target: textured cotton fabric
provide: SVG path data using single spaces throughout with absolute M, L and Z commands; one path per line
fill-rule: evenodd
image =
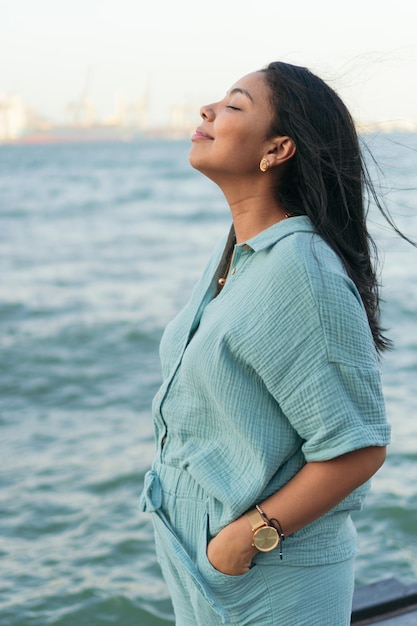
M 282 561 L 278 550 L 256 554 L 251 570 L 242 576 L 227 576 L 215 570 L 206 557 L 206 545 L 219 530 L 286 484 L 307 462 L 327 460 L 361 447 L 386 445 L 389 440 L 376 353 L 362 301 L 336 254 L 313 232 L 309 219 L 300 216 L 280 222 L 245 243 L 234 246 L 231 266 L 226 284 L 217 296 L 217 280 L 227 265 L 227 246 L 224 240 L 215 251 L 184 310 L 168 325 L 161 343 L 163 382 L 153 404 L 157 451 L 152 469 L 147 473 L 140 508 L 153 514 L 158 559 L 172 596 L 177 626 L 202 626 L 224 624 L 239 626 L 347 626 L 353 589 L 353 559 L 356 549 L 356 533 L 349 513 L 361 506 L 368 484 L 357 489 L 330 512 L 284 540 Z
M 209 523 L 210 496 L 197 484 L 187 471 L 156 463 L 148 474 L 143 499 L 146 509 L 153 512 L 157 554 L 166 581 L 170 590 L 176 618 L 176 626 L 217 626 L 224 623 L 233 626 L 349 626 L 354 582 L 353 558 L 332 564 L 306 567 L 286 565 L 284 559 L 277 568 L 274 561 L 260 554 L 255 557 L 251 569 L 241 576 L 226 575 L 213 568 L 206 555 L 206 545 L 210 538 Z
M 211 498 L 210 525 L 211 535 L 278 490 L 292 478 L 307 461 L 323 461 L 362 447 L 386 445 L 389 440 L 389 427 L 386 422 L 377 357 L 364 308 L 354 283 L 348 277 L 339 258 L 314 231 L 307 217 L 301 216 L 281 221 L 245 243 L 235 245 L 227 282 L 219 295 L 215 296 L 225 240 L 214 252 L 186 307 L 166 328 L 160 350 L 163 374 L 163 383 L 153 403 L 158 462 L 186 470 Z M 360 508 L 368 485 L 363 485 L 325 516 L 287 538 L 285 542 L 285 563 L 295 565 L 315 565 L 340 561 L 355 554 L 355 531 L 349 516 L 350 511 Z M 277 550 L 268 556 L 278 561 Z

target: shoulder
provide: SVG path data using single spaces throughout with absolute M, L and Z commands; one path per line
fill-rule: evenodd
M 281 284 L 287 284 L 294 289 L 303 285 L 307 287 L 317 307 L 321 305 L 326 294 L 332 298 L 336 306 L 339 299 L 348 295 L 353 297 L 362 308 L 362 300 L 354 282 L 349 277 L 341 259 L 335 251 L 315 232 L 295 231 L 276 242 L 269 252 L 270 269 L 272 273 Z
M 296 231 L 288 233 L 279 239 L 272 245 L 258 253 L 259 257 L 259 271 L 263 285 L 272 297 L 277 293 L 285 294 L 290 298 L 296 298 L 302 295 L 306 300 L 305 304 L 309 303 L 313 306 L 320 306 L 323 296 L 330 291 L 342 293 L 348 289 L 360 303 L 360 297 L 354 284 L 348 276 L 340 258 L 321 237 L 312 231 Z
M 340 281 L 346 281 L 347 275 L 340 257 L 331 248 L 315 231 L 309 219 L 305 216 L 298 216 L 278 223 L 260 234 L 248 243 L 257 255 L 264 266 L 266 272 L 272 272 L 278 281 L 289 282 L 307 277 L 313 289 L 319 289 L 323 284 L 323 276 L 334 276 Z
M 371 362 L 376 365 L 377 359 L 374 344 L 363 302 L 355 284 L 348 275 L 339 256 L 320 236 L 313 232 L 298 232 L 290 234 L 276 243 L 270 250 L 270 279 L 275 293 L 274 298 L 284 298 L 287 306 L 287 320 L 297 325 L 299 329 L 310 327 L 313 321 L 320 326 L 320 334 L 325 344 L 328 361 L 367 367 Z
M 315 290 L 323 285 L 323 278 L 333 276 L 341 282 L 346 282 L 347 274 L 339 255 L 314 231 L 294 231 L 278 241 L 271 247 L 270 254 L 280 273 L 292 279 L 306 275 Z

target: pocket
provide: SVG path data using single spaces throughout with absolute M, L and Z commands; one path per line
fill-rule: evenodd
M 272 607 L 262 566 L 254 563 L 247 573 L 236 576 L 225 574 L 215 569 L 209 560 L 207 554 L 207 545 L 211 538 L 209 531 L 209 517 L 207 513 L 204 524 L 202 524 L 203 530 L 199 547 L 198 566 L 202 575 L 211 589 L 231 618 L 232 622 L 244 626 L 256 623 L 270 624 Z
M 227 623 L 228 615 L 214 593 L 205 576 L 190 556 L 172 527 L 161 511 L 157 511 L 153 518 L 158 558 L 167 581 L 174 581 L 171 588 L 171 594 L 180 583 L 181 590 L 178 595 L 184 597 L 184 587 L 190 595 L 192 605 L 197 615 L 207 601 L 211 608 L 220 617 L 223 623 Z
M 256 571 L 258 567 L 256 563 L 252 563 L 251 568 L 247 572 L 238 575 L 234 575 L 226 574 L 216 569 L 212 564 L 209 559 L 207 555 L 207 544 L 203 556 L 203 572 L 207 574 L 207 579 L 209 583 L 216 578 L 219 579 L 223 586 L 224 586 L 225 581 L 229 581 L 231 585 L 235 584 L 238 581 L 242 581 L 251 578 L 256 575 Z
M 203 572 L 206 573 L 208 582 L 218 579 L 224 587 L 225 582 L 229 582 L 231 586 L 238 581 L 241 581 L 252 578 L 256 573 L 257 566 L 255 562 L 253 562 L 251 568 L 245 573 L 238 575 L 232 575 L 226 574 L 218 570 L 213 566 L 208 557 L 207 552 L 208 543 L 212 538 L 209 528 L 209 514 L 206 513 L 203 525 L 203 536 L 200 542 L 199 559 Z

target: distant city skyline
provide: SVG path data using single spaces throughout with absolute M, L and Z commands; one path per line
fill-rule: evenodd
M 308 66 L 337 90 L 358 122 L 403 120 L 417 122 L 417 91 L 414 86 L 417 73 L 417 45 L 415 37 L 417 7 L 406 0 L 398 0 L 393 7 L 382 8 L 376 0 L 365 2 L 354 0 L 343 6 L 321 0 L 312 3 L 306 0 L 282 8 L 273 0 L 265 0 L 256 8 L 214 0 L 203 7 L 191 8 L 186 0 L 147 4 L 144 9 L 134 0 L 118 0 L 117 4 L 108 0 L 75 0 L 69 5 L 50 0 L 3 0 L 0 27 L 0 94 L 18 94 L 27 106 L 57 123 L 69 122 L 72 107 L 83 100 L 93 102 L 97 119 L 104 119 L 113 113 L 116 99 L 130 103 L 148 101 L 148 125 L 170 125 L 173 107 L 181 105 L 195 108 L 195 122 L 199 120 L 199 107 L 203 104 L 221 98 L 226 90 L 241 76 L 277 59 Z

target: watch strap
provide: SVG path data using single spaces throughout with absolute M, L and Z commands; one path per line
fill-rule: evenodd
M 253 533 L 254 532 L 260 528 L 265 526 L 269 526 L 268 522 L 267 522 L 257 508 L 247 511 L 246 515 L 248 518 L 252 528 Z

